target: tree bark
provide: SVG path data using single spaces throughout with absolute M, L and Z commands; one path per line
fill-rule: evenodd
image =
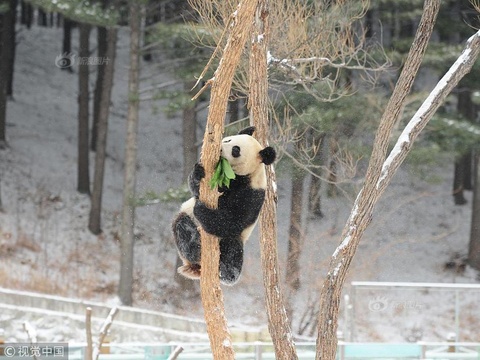
M 137 145 L 139 98 L 139 66 L 140 32 L 140 7 L 139 3 L 135 1 L 130 1 L 130 57 L 129 80 L 128 88 L 129 92 L 127 123 L 127 134 L 125 152 L 125 162 L 122 216 L 121 237 L 120 279 L 119 286 L 119 297 L 123 305 L 132 305 L 133 278 L 134 258 L 134 240 L 135 206 L 134 202 L 135 194 Z
M 91 135 L 91 142 L 90 147 L 92 151 L 96 151 L 97 136 L 98 130 L 99 108 L 100 110 L 101 97 L 106 64 L 102 61 L 96 66 L 97 74 L 96 83 L 94 93 L 93 116 L 93 121 Z M 101 59 L 106 59 L 107 43 L 107 28 L 98 26 L 97 29 L 97 56 Z M 102 4 L 102 8 L 105 8 L 107 4 L 107 0 L 101 0 Z
M 12 17 L 9 23 L 10 29 L 10 33 L 12 38 L 9 41 L 10 50 L 9 55 L 10 53 L 9 60 L 9 73 L 7 81 L 7 86 L 6 91 L 7 97 L 13 97 L 13 91 L 14 71 L 16 48 L 16 26 L 17 14 L 18 0 L 10 0 L 9 3 L 10 8 L 13 9 L 11 15 Z
M 262 268 L 265 296 L 268 318 L 268 328 L 274 344 L 276 359 L 294 360 L 298 358 L 296 353 L 291 329 L 284 303 L 284 298 L 280 286 L 277 244 L 276 199 L 275 173 L 272 165 L 267 168 L 267 187 L 264 204 L 260 216 L 260 244 Z M 268 0 L 259 0 L 252 35 L 252 46 L 249 61 L 249 85 L 248 104 L 250 112 L 250 120 L 256 128 L 255 136 L 262 145 L 268 145 L 269 122 L 268 117 L 268 88 L 267 55 L 268 41 L 270 32 L 268 23 L 269 5 Z
M 15 46 L 14 43 L 14 34 L 12 33 L 15 29 L 15 11 L 16 1 L 10 0 L 8 3 L 9 9 L 0 16 L 1 21 L 0 50 L 1 55 L 0 58 L 0 149 L 5 148 L 7 144 L 6 140 L 7 99 L 9 79 L 13 70 L 12 65 L 13 50 Z
M 80 61 L 78 78 L 79 76 L 78 113 L 78 152 L 77 175 L 77 191 L 84 194 L 90 194 L 89 161 L 89 67 L 88 63 L 89 51 L 89 38 L 91 26 L 87 24 L 79 24 L 80 30 L 79 53 Z
M 472 210 L 471 225 L 468 258 L 469 265 L 480 271 L 480 151 L 477 149 L 473 157 L 474 161 L 473 182 L 473 195 Z
M 46 27 L 47 25 L 47 18 L 46 13 L 42 8 L 38 8 L 38 15 L 37 22 L 38 26 L 42 26 Z
M 21 2 L 21 23 L 22 25 L 26 25 L 29 30 L 31 27 L 33 15 L 33 8 L 31 4 L 23 0 Z
M 73 25 L 73 21 L 65 17 L 64 16 L 63 33 L 62 50 L 62 54 L 65 55 L 68 60 L 70 60 L 70 57 L 68 55 L 72 53 L 71 46 L 71 37 L 72 37 L 71 33 Z M 68 66 L 61 67 L 62 70 L 66 70 L 70 72 L 72 72 L 72 64 Z
M 456 159 L 454 163 L 453 191 L 452 192 L 454 199 L 454 205 L 463 205 L 467 203 L 467 201 L 464 195 L 464 187 L 466 172 L 466 167 L 465 169 L 466 164 L 464 160 L 464 156 L 460 156 L 462 157 Z
M 455 160 L 454 165 L 453 196 L 455 205 L 463 205 L 467 203 L 467 201 L 464 195 L 464 190 L 472 190 L 472 173 L 471 168 L 472 166 L 471 149 L 469 149 Z M 467 119 L 474 122 L 476 117 L 475 105 L 472 100 L 472 91 L 467 88 L 459 91 L 457 95 L 458 100 L 457 103 L 457 111 Z
M 92 195 L 91 198 L 91 208 L 89 218 L 89 223 L 88 228 L 93 234 L 97 234 L 101 233 L 101 210 L 103 187 L 104 172 L 106 152 L 106 147 L 108 124 L 108 120 L 110 108 L 111 93 L 113 85 L 114 67 L 116 48 L 117 31 L 114 27 L 107 30 L 107 48 L 106 57 L 108 61 L 105 66 L 105 71 L 102 89 L 101 102 L 99 111 L 98 136 L 96 149 L 95 164 Z
M 386 160 L 385 157 L 390 135 L 406 96 L 411 87 L 433 28 L 440 1 L 436 0 L 426 0 L 423 16 L 399 80 L 382 118 L 375 140 L 372 155 L 367 172 L 364 186 L 358 195 L 348 221 L 342 233 L 342 242 L 333 254 L 321 294 L 319 324 L 317 343 L 317 359 L 335 359 L 337 343 L 336 333 L 341 292 L 349 266 L 354 256 L 360 239 L 372 218 L 374 206 L 388 185 L 398 168 L 409 152 L 416 138 L 451 91 L 458 83 L 463 76 L 469 72 L 480 52 L 480 31 L 469 39 L 461 55 L 433 90 L 406 126 Z
M 300 279 L 300 258 L 302 243 L 302 212 L 303 200 L 304 176 L 299 169 L 294 169 L 292 174 L 290 220 L 289 228 L 288 251 L 287 262 L 286 283 L 290 288 L 290 292 L 294 292 L 298 290 L 301 284 Z
M 426 0 L 422 18 L 406 61 L 395 88 L 380 122 L 375 139 L 364 186 L 358 195 L 350 216 L 342 232 L 342 242 L 333 255 L 329 266 L 329 270 L 323 284 L 320 296 L 320 306 L 316 356 L 316 360 L 334 360 L 336 355 L 337 343 L 338 314 L 342 290 L 349 266 L 355 254 L 360 239 L 371 220 L 374 206 L 380 195 L 377 188 L 388 147 L 391 133 L 399 117 L 401 109 L 412 86 L 422 60 L 433 29 L 440 4 L 440 0 Z
M 300 288 L 301 284 L 300 273 L 300 259 L 303 239 L 302 228 L 302 209 L 303 205 L 304 175 L 300 169 L 295 169 L 294 167 L 292 174 L 291 195 L 290 218 L 288 244 L 286 279 L 287 290 L 286 301 L 287 314 L 290 321 L 293 319 L 293 302 L 296 293 Z
M 202 148 L 201 162 L 205 169 L 206 178 L 201 181 L 200 188 L 200 200 L 212 208 L 216 208 L 218 201 L 218 192 L 210 190 L 208 183 L 220 156 L 221 140 L 223 135 L 224 123 L 228 100 L 235 71 L 250 31 L 256 6 L 258 0 L 245 0 L 240 2 L 228 25 L 230 31 L 228 39 L 224 49 L 222 58 L 211 82 L 212 86 L 210 104 Z M 219 359 L 223 360 L 234 359 L 234 353 L 230 336 L 224 313 L 223 296 L 219 281 L 219 243 L 216 237 L 207 233 L 200 227 L 201 243 L 201 268 L 202 274 L 200 280 L 202 301 L 208 333 L 214 359 Z

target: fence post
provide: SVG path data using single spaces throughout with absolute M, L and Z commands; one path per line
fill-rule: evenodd
M 459 289 L 456 289 L 455 292 L 455 334 L 456 334 L 455 338 L 455 342 L 459 342 L 460 327 L 460 323 L 459 316 L 460 306 L 459 301 L 460 303 Z

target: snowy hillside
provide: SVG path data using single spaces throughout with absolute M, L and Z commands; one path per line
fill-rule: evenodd
M 4 211 L 0 215 L 0 286 L 100 301 L 110 301 L 115 298 L 119 269 L 119 217 L 121 206 L 127 99 L 128 35 L 123 29 L 120 34 L 109 129 L 104 194 L 103 235 L 93 236 L 87 230 L 89 199 L 76 192 L 77 76 L 55 67 L 55 59 L 61 52 L 61 30 L 34 27 L 30 30 L 21 29 L 18 40 L 15 70 L 14 101 L 9 101 L 7 132 L 9 148 L 0 152 L 0 187 Z M 474 283 L 478 274 L 468 267 L 465 273 L 445 271 L 444 264 L 457 254 L 465 255 L 467 251 L 471 206 L 454 207 L 451 192 L 452 162 L 437 174 L 443 180 L 434 185 L 423 182 L 403 168 L 396 177 L 377 208 L 371 225 L 362 241 L 348 280 Z M 179 205 L 159 204 L 137 209 L 135 259 L 135 306 L 201 318 L 201 306 L 197 297 L 181 293 L 173 280 L 176 254 L 170 234 L 170 222 Z M 161 110 L 162 102 L 142 104 L 140 113 L 137 192 L 142 193 L 151 190 L 159 192 L 178 185 L 177 179 L 181 177 L 181 117 L 167 118 Z M 350 199 L 325 199 L 323 203 L 325 218 L 308 224 L 303 255 L 303 281 L 295 313 L 300 317 L 308 300 L 316 299 L 329 256 L 333 253 L 351 206 Z M 261 325 L 266 323 L 257 236 L 253 235 L 246 249 L 245 269 L 239 285 L 224 289 L 227 318 L 234 323 Z M 289 178 L 279 175 L 279 256 L 283 264 L 286 256 L 289 207 Z M 367 329 L 374 338 L 385 340 L 402 340 L 403 335 L 380 329 Z M 168 74 L 162 74 L 154 65 L 148 64 L 143 67 L 143 77 L 149 79 L 155 74 L 155 81 L 168 81 Z M 442 309 L 441 298 L 435 297 L 431 302 Z M 74 50 L 78 35 L 74 30 Z M 471 332 L 468 340 L 474 340 L 475 333 Z M 151 80 L 145 80 L 143 85 L 148 86 Z

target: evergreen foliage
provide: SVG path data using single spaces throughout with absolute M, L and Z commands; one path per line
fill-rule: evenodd
M 120 18 L 119 12 L 112 6 L 106 9 L 103 9 L 101 3 L 95 2 L 91 2 L 87 0 L 25 0 L 32 5 L 40 7 L 47 12 L 57 12 L 70 19 L 82 23 L 87 23 L 96 26 L 100 26 L 109 27 L 117 25 Z

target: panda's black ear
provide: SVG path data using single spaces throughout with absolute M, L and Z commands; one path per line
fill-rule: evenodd
M 249 126 L 251 127 L 248 127 L 242 130 L 238 133 L 238 135 L 245 134 L 252 136 L 256 128 L 253 126 Z
M 261 158 L 263 163 L 266 165 L 270 165 L 271 164 L 275 161 L 276 157 L 276 152 L 273 147 L 268 146 L 259 152 Z

